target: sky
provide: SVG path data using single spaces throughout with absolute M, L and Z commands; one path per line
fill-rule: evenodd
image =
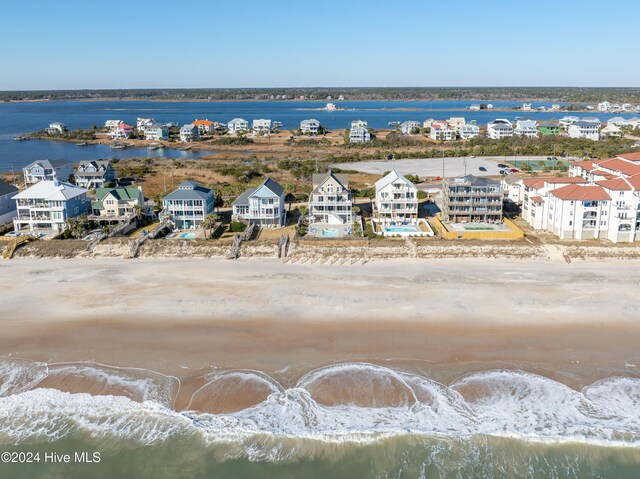
M 400 86 L 640 86 L 640 64 L 638 60 L 640 3 L 635 0 L 612 0 L 606 3 L 592 0 L 537 0 L 533 2 L 514 0 L 458 0 L 454 2 L 425 0 L 330 0 L 306 2 L 302 0 L 211 0 L 201 1 L 171 0 L 108 2 L 89 0 L 0 0 L 0 90 L 128 88 L 186 88 Z

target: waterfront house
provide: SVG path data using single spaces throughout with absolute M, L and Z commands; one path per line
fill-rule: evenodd
M 554 122 L 548 121 L 543 121 L 537 124 L 537 130 L 541 136 L 557 135 L 560 134 L 560 126 Z
M 457 223 L 470 223 L 474 222 L 491 223 L 502 223 L 503 195 L 500 182 L 486 178 L 477 178 L 471 174 L 461 177 L 443 180 L 443 215 L 446 221 Z
M 117 178 L 116 172 L 109 160 L 83 160 L 85 161 L 80 161 L 74 175 L 76 185 L 88 189 L 103 187 L 106 182 L 113 181 Z
M 351 122 L 351 126 L 349 134 L 349 139 L 350 143 L 363 143 L 371 141 L 370 133 L 368 130 L 368 123 L 363 120 L 354 120 Z
M 516 121 L 516 125 L 513 133 L 518 136 L 523 136 L 531 138 L 534 138 L 538 136 L 538 132 L 536 122 L 537 121 L 525 119 L 520 119 Z
M 233 202 L 232 207 L 233 208 L 232 217 L 235 221 L 243 221 L 263 227 L 281 227 L 286 225 L 285 196 L 283 186 L 268 177 L 264 182 L 257 187 L 248 189 L 244 192 Z
M 61 134 L 65 133 L 67 130 L 66 126 L 63 123 L 59 122 L 54 122 L 49 124 L 49 127 L 45 130 L 48 135 L 52 135 Z
M 218 123 L 211 121 L 207 119 L 201 120 L 203 119 L 196 119 L 192 124 L 198 128 L 200 134 L 210 133 L 214 131 L 217 127 Z
M 559 121 L 559 125 L 566 130 L 567 130 L 570 125 L 580 120 L 577 116 L 563 116 Z
M 136 207 L 145 208 L 145 200 L 142 187 L 119 188 L 98 188 L 95 193 L 95 198 L 91 205 L 92 215 L 101 219 L 111 219 L 120 220 L 129 219 L 136 214 Z
M 500 185 L 503 195 L 504 200 L 519 205 L 522 203 L 524 188 L 523 183 L 524 179 L 513 174 L 503 175 L 500 181 Z
M 599 118 L 595 117 L 584 117 L 580 120 L 582 121 L 591 123 L 596 124 L 598 128 L 600 128 L 602 124 Z
M 156 141 L 167 140 L 169 137 L 169 130 L 166 126 L 162 125 L 154 124 L 155 125 L 150 125 L 145 128 L 144 132 L 145 140 Z
M 607 126 L 602 129 L 600 133 L 602 137 L 611 137 L 620 138 L 622 135 L 622 131 L 620 127 L 614 124 L 608 123 Z
M 606 112 L 610 110 L 611 108 L 611 104 L 607 101 L 603 101 L 597 105 L 597 110 L 599 111 Z
M 320 126 L 320 122 L 315 119 L 307 119 L 309 120 L 304 120 L 300 122 L 300 129 L 303 134 L 307 134 L 314 135 L 318 134 Z
M 431 139 L 436 140 L 448 141 L 452 140 L 454 132 L 450 127 L 448 122 L 444 120 L 436 120 L 431 125 L 429 136 Z
M 599 126 L 596 122 L 582 121 L 578 121 L 568 126 L 568 136 L 572 138 L 584 138 L 596 141 L 600 140 L 599 130 Z
M 333 111 L 337 110 L 337 106 L 333 103 L 327 103 L 325 107 L 326 110 L 329 111 Z
M 375 183 L 375 192 L 374 217 L 379 221 L 384 223 L 395 222 L 409 223 L 413 224 L 417 223 L 418 207 L 417 187 L 394 169 L 384 177 Z
M 111 140 L 128 139 L 133 133 L 133 127 L 123 122 L 119 122 L 118 124 L 110 128 L 109 132 L 107 134 L 108 138 L 113 139 Z
M 461 126 L 459 130 L 459 134 L 462 139 L 469 139 L 477 137 L 480 133 L 480 129 L 477 125 L 473 124 L 466 124 Z
M 625 126 L 629 126 L 631 122 L 628 120 L 624 118 L 617 116 L 619 117 L 614 117 L 610 118 L 607 122 L 607 125 L 616 126 L 620 128 Z
M 195 125 L 191 124 L 186 124 L 181 127 L 180 132 L 180 142 L 188 142 L 193 141 L 199 137 L 199 130 Z
M 532 109 L 532 104 L 530 103 L 523 103 L 521 108 L 523 112 L 524 111 L 531 111 Z
M 16 214 L 16 203 L 13 199 L 14 195 L 19 192 L 18 188 L 0 179 L 0 227 L 12 221 Z
M 552 104 L 551 107 L 551 111 L 559 111 L 561 109 L 561 105 L 559 104 Z
M 17 214 L 13 221 L 15 231 L 26 229 L 33 231 L 45 231 L 62 232 L 65 228 L 65 221 L 69 218 L 75 217 L 85 213 L 89 207 L 89 203 L 86 197 L 87 190 L 65 182 L 57 181 L 43 180 L 12 196 L 16 203 Z
M 214 213 L 214 205 L 215 199 L 213 190 L 200 186 L 196 181 L 190 180 L 186 180 L 178 186 L 176 190 L 163 197 L 163 209 L 160 215 L 160 220 L 167 219 L 172 221 L 178 229 L 190 229 L 198 227 L 204 220 L 206 216 Z
M 480 104 L 473 104 L 468 108 L 472 111 L 477 111 L 481 110 L 481 108 Z
M 256 119 L 252 121 L 252 131 L 256 134 L 267 134 L 272 132 L 272 120 L 268 119 Z
M 248 121 L 241 118 L 235 118 L 227 123 L 227 129 L 230 134 L 237 134 L 242 132 L 246 132 L 249 128 L 249 124 Z
M 147 128 L 155 125 L 155 121 L 154 118 L 140 118 L 140 117 L 136 119 L 136 127 L 139 133 L 146 133 Z
M 108 120 L 106 121 L 105 122 L 105 127 L 109 129 L 110 130 L 124 123 L 122 120 Z
M 414 121 L 408 120 L 410 121 L 405 121 L 400 124 L 399 126 L 400 130 L 404 135 L 408 135 L 411 134 L 414 129 L 420 129 L 420 123 L 416 121 Z
M 465 124 L 466 126 L 466 121 L 464 117 L 450 117 L 448 121 L 447 122 L 450 128 L 458 132 Z
M 498 139 L 513 136 L 513 126 L 511 122 L 505 119 L 497 119 L 487 124 L 487 136 L 492 139 Z
M 52 181 L 56 180 L 63 181 L 68 181 L 73 175 L 73 165 L 71 162 L 64 160 L 37 160 L 24 167 L 23 168 L 24 181 L 26 186 L 30 186 L 40 181 Z
M 331 171 L 324 174 L 314 174 L 312 177 L 312 184 L 313 188 L 309 200 L 308 219 L 310 225 L 320 226 L 333 225 L 351 225 L 353 221 L 352 202 L 352 196 L 348 186 L 348 175 L 344 174 L 336 174 Z

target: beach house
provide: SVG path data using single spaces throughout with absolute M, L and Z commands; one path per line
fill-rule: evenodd
M 0 227 L 12 221 L 16 215 L 16 203 L 13 199 L 14 195 L 19 192 L 18 188 L 0 179 Z
M 252 130 L 254 134 L 267 134 L 272 132 L 272 120 L 268 119 L 256 119 L 252 121 Z
M 169 130 L 166 126 L 162 125 L 155 124 L 145 127 L 144 134 L 145 140 L 156 141 L 160 141 L 169 139 Z
M 477 125 L 473 124 L 466 124 L 460 127 L 459 132 L 460 138 L 465 139 L 471 139 L 477 137 L 480 133 L 480 129 Z
M 109 219 L 122 220 L 129 219 L 136 215 L 138 207 L 142 213 L 145 208 L 145 200 L 142 187 L 121 188 L 100 188 L 96 189 L 95 196 L 91 206 L 91 214 L 98 219 Z
M 156 124 L 154 118 L 142 118 L 140 117 L 136 119 L 136 129 L 137 129 L 139 133 L 145 133 L 147 128 L 152 126 Z
M 112 126 L 107 134 L 108 138 L 113 140 L 124 139 L 128 139 L 133 133 L 133 127 L 123 122 L 120 122 L 116 125 Z
M 516 121 L 516 125 L 513 133 L 518 136 L 522 136 L 532 138 L 538 137 L 538 133 L 536 121 L 527 119 L 520 119 Z
M 595 141 L 599 141 L 600 137 L 599 132 L 599 124 L 594 122 L 581 120 L 576 122 L 575 122 L 568 126 L 568 136 L 572 138 L 584 138 L 589 139 Z
M 349 143 L 363 143 L 371 141 L 370 131 L 368 131 L 368 125 L 366 121 L 362 120 L 355 120 L 351 122 L 351 127 L 349 133 Z
M 110 160 L 84 160 L 79 162 L 78 166 L 74 174 L 76 185 L 88 189 L 103 187 L 106 182 L 115 181 L 117 174 Z
M 57 181 L 43 180 L 14 195 L 12 200 L 15 200 L 17 213 L 13 221 L 15 231 L 26 229 L 33 231 L 62 232 L 65 228 L 65 221 L 69 218 L 75 217 L 85 213 L 88 209 L 90 204 L 86 196 L 87 190 L 65 182 Z
M 602 101 L 604 102 L 598 103 L 597 108 L 598 111 L 606 112 L 610 110 L 611 108 L 611 103 L 607 101 Z
M 511 122 L 505 119 L 497 119 L 487 124 L 487 136 L 491 139 L 499 139 L 513 136 L 513 126 Z
M 448 124 L 450 128 L 457 132 L 465 125 L 466 125 L 466 121 L 464 117 L 450 117 L 447 121 Z
M 217 123 L 206 119 L 196 119 L 192 124 L 198 128 L 200 135 L 213 132 L 216 128 Z
M 263 227 L 281 227 L 286 225 L 285 196 L 283 186 L 268 177 L 263 183 L 256 187 L 248 189 L 239 196 L 232 204 L 232 218 L 236 221 L 243 221 Z
M 502 223 L 503 195 L 500 182 L 486 178 L 478 178 L 472 175 L 443 180 L 443 215 L 446 221 L 454 223 L 470 223 L 474 222 L 491 223 Z
M 320 122 L 315 119 L 307 119 L 309 120 L 304 120 L 300 122 L 300 129 L 303 134 L 315 135 L 318 134 L 320 127 Z
M 40 181 L 52 181 L 56 180 L 63 181 L 68 181 L 73 175 L 73 165 L 71 162 L 64 160 L 37 160 L 24 167 L 23 170 L 24 181 L 26 186 L 30 186 Z
M 419 122 L 410 120 L 409 121 L 405 121 L 400 124 L 399 128 L 402 134 L 407 135 L 411 134 L 413 130 L 419 130 L 421 125 Z
M 237 134 L 242 132 L 246 132 L 249 128 L 249 124 L 248 121 L 241 118 L 235 118 L 227 123 L 227 129 L 230 134 Z
M 187 180 L 179 185 L 177 189 L 162 198 L 163 209 L 159 216 L 162 221 L 166 219 L 173 222 L 177 228 L 184 229 L 192 229 L 198 227 L 204 220 L 206 216 L 214 213 L 214 207 L 215 199 L 213 190 L 200 186 L 195 180 Z
M 532 104 L 530 103 L 523 103 L 521 108 L 523 112 L 524 111 L 531 111 L 532 109 Z
M 417 187 L 394 169 L 389 173 L 375 183 L 375 198 L 373 216 L 382 223 L 397 222 L 416 224 L 418 215 L 418 206 Z
M 430 128 L 429 137 L 434 140 L 450 141 L 453 138 L 454 132 L 450 127 L 447 121 L 443 120 L 437 120 L 432 123 Z
M 575 116 L 565 116 L 561 118 L 560 117 L 559 123 L 560 127 L 566 130 L 567 130 L 570 125 L 580 120 L 579 117 Z
M 180 142 L 188 142 L 196 140 L 199 136 L 199 128 L 192 124 L 186 124 L 181 127 L 180 132 Z
M 549 121 L 543 121 L 538 123 L 537 128 L 538 131 L 541 136 L 557 135 L 560 134 L 560 128 L 559 124 Z
M 52 135 L 61 134 L 65 133 L 67 130 L 66 126 L 63 123 L 59 122 L 54 122 L 49 124 L 49 127 L 45 129 L 45 130 L 48 135 Z
M 345 233 L 345 228 L 340 228 L 341 224 L 346 226 L 346 232 L 350 231 L 353 220 L 352 203 L 352 196 L 348 186 L 349 179 L 347 174 L 337 174 L 330 171 L 324 174 L 313 174 L 312 179 L 312 191 L 309 198 L 308 220 L 311 229 L 315 229 L 319 232 L 327 231 L 326 227 L 331 225 L 337 236 Z

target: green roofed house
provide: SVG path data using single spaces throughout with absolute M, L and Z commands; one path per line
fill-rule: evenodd
M 98 219 L 105 219 L 122 220 L 130 218 L 136 214 L 136 206 L 145 207 L 145 200 L 142 187 L 131 187 L 127 188 L 96 188 L 95 197 L 91 205 L 92 215 Z
M 553 122 L 548 121 L 545 121 L 538 123 L 537 128 L 541 136 L 556 135 L 560 134 L 560 126 Z

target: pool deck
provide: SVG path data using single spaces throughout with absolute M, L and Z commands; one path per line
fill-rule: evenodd
M 334 224 L 314 223 L 309 225 L 308 234 L 315 237 L 322 238 L 337 238 L 345 236 L 349 236 L 347 233 L 352 228 L 350 224 Z M 339 233 L 335 236 L 323 236 L 321 232 L 325 229 L 336 229 Z
M 462 232 L 469 231 L 498 231 L 507 232 L 512 230 L 510 228 L 503 224 L 477 223 L 447 223 L 447 228 L 452 231 Z

